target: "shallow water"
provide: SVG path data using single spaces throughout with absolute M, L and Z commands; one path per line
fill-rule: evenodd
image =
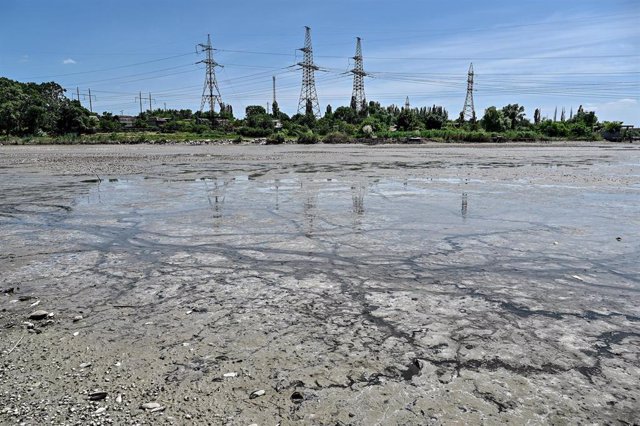
M 375 151 L 359 148 L 342 161 L 340 148 L 334 148 L 339 160 L 332 164 L 309 153 L 294 163 L 279 159 L 277 150 L 260 159 L 234 158 L 223 161 L 212 155 L 159 160 L 135 159 L 122 168 L 144 167 L 145 172 L 64 174 L 13 166 L 1 172 L 0 216 L 2 284 L 36 296 L 61 319 L 33 340 L 33 345 L 55 345 L 59 358 L 93 355 L 96 366 L 127 354 L 122 376 L 109 382 L 88 375 L 88 381 L 111 388 L 135 374 L 142 388 L 153 389 L 168 406 L 166 416 L 200 415 L 234 425 L 278 419 L 316 423 L 402 424 L 503 422 L 632 421 L 637 415 L 640 332 L 640 192 L 638 155 L 595 150 L 571 157 L 530 151 L 506 155 L 469 150 L 451 153 L 396 150 L 379 159 Z M 3 301 L 5 324 L 24 314 L 28 308 Z M 60 393 L 79 393 L 85 381 L 64 380 L 55 385 Z M 210 392 L 216 398 L 186 403 L 182 396 Z M 82 345 L 66 344 L 73 330 L 81 331 Z M 50 368 L 35 361 L 35 374 L 48 378 Z M 265 387 L 266 396 L 248 401 L 247 394 Z M 110 415 L 123 421 L 130 417 L 116 407 Z M 235 382 L 222 376 L 223 372 L 241 371 Z M 79 310 L 85 317 L 79 324 L 69 321 Z

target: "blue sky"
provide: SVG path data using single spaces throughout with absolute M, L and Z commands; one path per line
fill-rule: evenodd
M 365 81 L 367 99 L 400 106 L 408 95 L 412 106 L 444 105 L 453 117 L 457 116 L 465 100 L 467 68 L 472 60 L 476 74 L 475 106 L 479 117 L 488 105 L 523 104 L 530 119 L 538 106 L 544 116 L 552 117 L 555 108 L 575 111 L 581 103 L 587 110 L 595 110 L 600 120 L 619 120 L 640 126 L 640 2 L 636 0 L 476 1 L 303 0 L 239 1 L 173 1 L 3 0 L 0 6 L 0 75 L 22 81 L 57 81 L 74 95 L 77 86 L 83 94 L 92 89 L 94 111 L 136 114 L 139 109 L 137 93 L 151 94 L 154 108 L 199 108 L 205 71 L 194 48 L 211 34 L 217 62 L 225 66 L 216 72 L 223 101 L 233 105 L 236 116 L 242 116 L 245 106 L 270 102 L 272 75 L 276 75 L 280 108 L 290 114 L 295 113 L 300 92 L 301 72 L 292 66 L 302 58 L 295 49 L 303 46 L 305 25 L 311 26 L 315 61 L 323 70 L 316 74 L 318 96 L 323 112 L 326 106 L 348 105 L 352 89 L 351 68 L 356 36 L 362 37 L 365 68 L 372 76 Z M 88 106 L 88 97 L 81 96 L 82 103 Z

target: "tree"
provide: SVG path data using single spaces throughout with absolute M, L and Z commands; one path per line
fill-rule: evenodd
M 246 118 L 249 118 L 253 116 L 260 115 L 266 115 L 266 112 L 265 108 L 259 105 L 253 105 L 251 106 L 247 106 L 245 110 Z
M 502 113 L 504 117 L 508 120 L 509 126 L 512 130 L 515 129 L 518 124 L 524 121 L 525 114 L 524 111 L 525 111 L 524 107 L 517 104 L 509 104 L 502 108 Z
M 280 112 L 279 106 L 277 102 L 278 101 L 274 101 L 272 105 L 272 114 L 275 119 L 279 118 Z
M 538 108 L 537 108 L 534 113 L 534 122 L 535 124 L 539 124 L 541 120 L 541 110 Z
M 398 130 L 409 131 L 418 129 L 420 126 L 420 121 L 415 111 L 411 109 L 404 108 L 400 113 L 397 118 L 396 123 Z
M 354 109 L 347 107 L 337 107 L 333 114 L 333 119 L 343 121 L 354 125 L 357 121 L 357 115 Z
M 422 118 L 426 129 L 441 129 L 448 119 L 448 113 L 444 107 L 440 106 L 433 105 L 433 107 L 425 108 L 422 114 Z
M 504 131 L 507 127 L 508 122 L 505 118 L 502 111 L 498 111 L 496 107 L 493 106 L 486 109 L 483 117 L 481 121 L 481 125 L 486 131 L 495 132 L 500 132 Z

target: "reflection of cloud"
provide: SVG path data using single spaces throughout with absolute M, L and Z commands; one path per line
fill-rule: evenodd
M 68 59 L 63 60 L 63 64 L 76 64 L 76 61 L 71 58 L 66 58 Z

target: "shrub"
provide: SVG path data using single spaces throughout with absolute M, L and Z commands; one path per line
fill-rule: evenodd
M 349 137 L 345 134 L 341 132 L 333 132 L 324 137 L 323 142 L 323 143 L 330 144 L 343 144 L 350 143 L 351 141 Z
M 306 132 L 308 133 L 303 134 L 298 137 L 297 142 L 299 144 L 314 144 L 318 143 L 318 136 L 315 134 L 311 132 Z
M 272 134 L 266 141 L 267 145 L 276 145 L 283 144 L 285 141 L 285 137 L 283 133 L 279 132 L 278 133 Z
M 243 126 L 238 129 L 238 133 L 243 136 L 250 137 L 264 137 L 269 136 L 273 131 L 270 129 L 258 128 Z

